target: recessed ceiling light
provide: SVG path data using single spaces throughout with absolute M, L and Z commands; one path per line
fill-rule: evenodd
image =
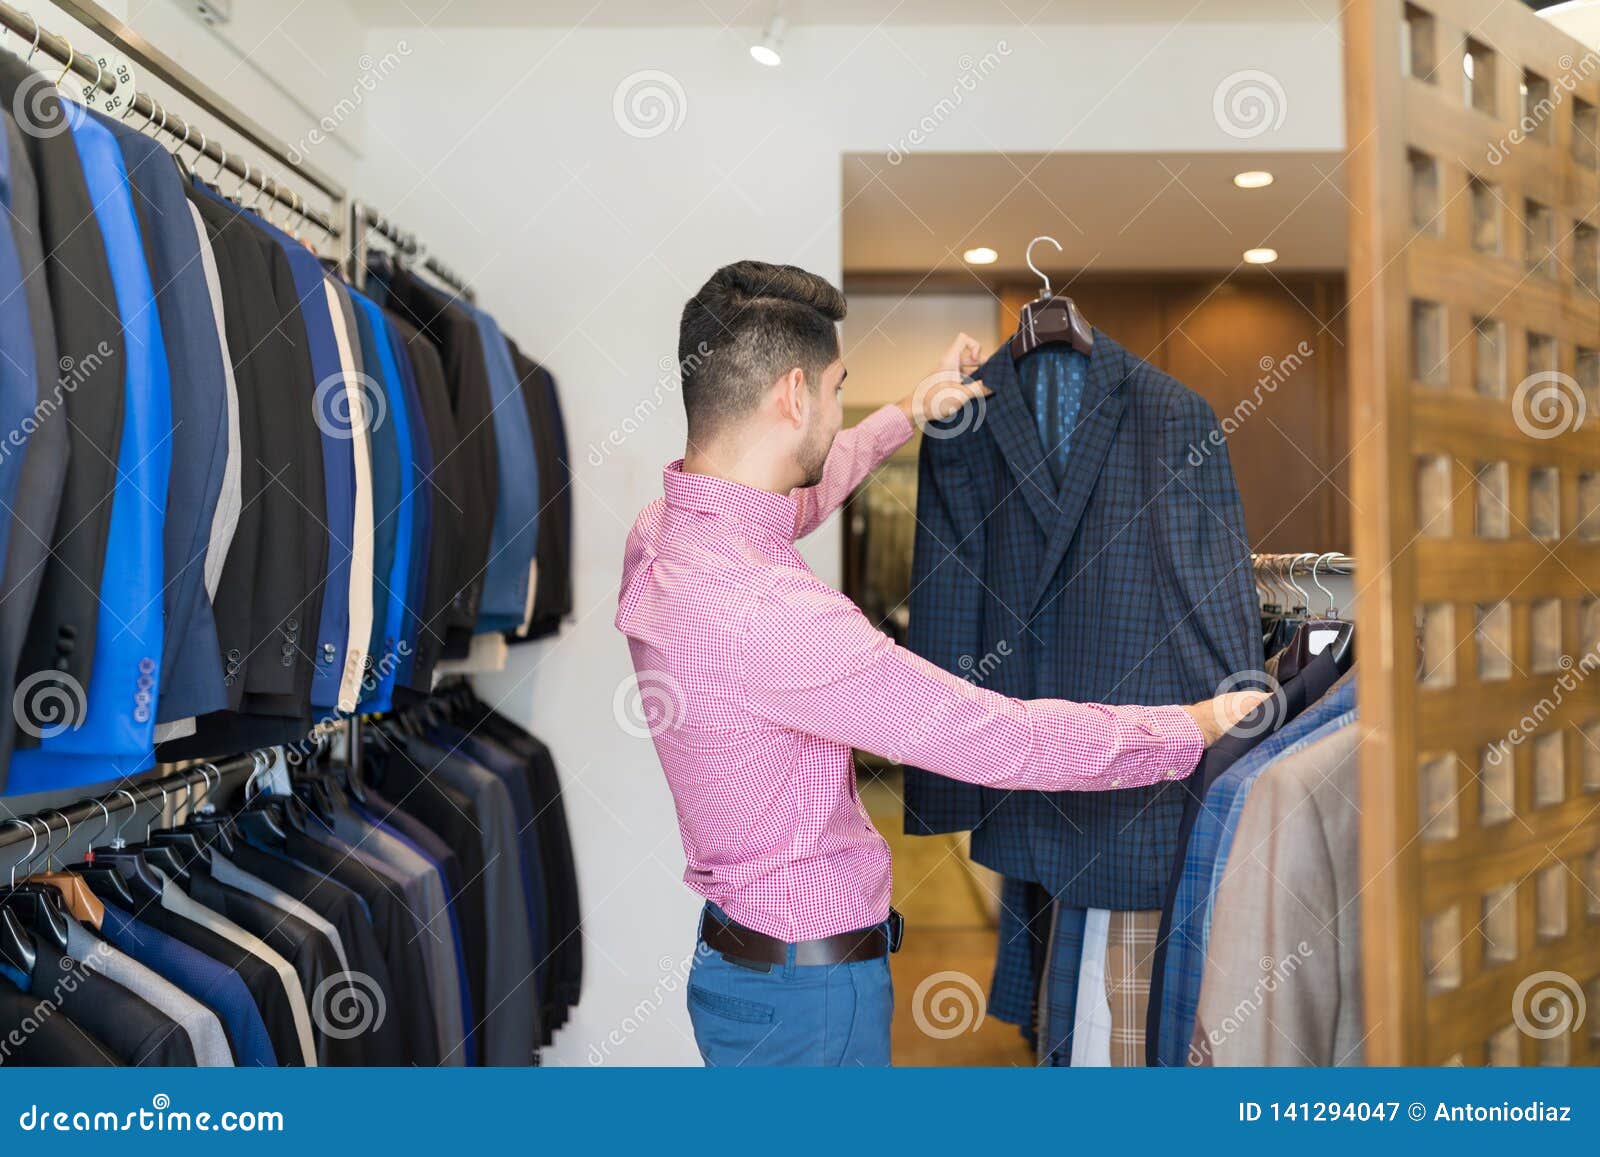
M 775 14 L 765 29 L 762 40 L 750 46 L 749 52 L 753 59 L 766 67 L 778 67 L 782 62 L 780 47 L 782 38 L 787 26 L 787 20 L 780 14 Z
M 963 254 L 963 260 L 970 264 L 985 265 L 994 263 L 999 258 L 995 249 L 987 247 L 976 247 L 966 250 Z
M 1243 254 L 1243 261 L 1247 263 L 1261 265 L 1275 262 L 1278 258 L 1278 253 L 1275 249 L 1268 247 L 1247 249 Z
M 1238 187 L 1244 189 L 1252 189 L 1265 187 L 1272 184 L 1274 180 L 1273 174 L 1267 171 L 1259 170 L 1251 170 L 1238 173 L 1233 177 L 1233 183 Z

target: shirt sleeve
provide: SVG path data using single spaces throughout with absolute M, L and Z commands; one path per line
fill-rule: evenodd
M 825 462 L 822 479 L 816 486 L 795 489 L 789 493 L 797 506 L 796 539 L 810 533 L 841 505 L 869 473 L 910 438 L 915 428 L 900 407 L 891 404 L 882 407 L 852 428 L 838 435 Z
M 1050 699 L 1022 700 L 1006 697 L 946 672 L 897 645 L 876 629 L 849 599 L 804 571 L 775 572 L 753 603 L 742 641 L 741 670 L 747 703 L 754 713 L 782 726 L 960 780 L 998 788 L 1090 791 L 1132 788 L 1188 776 L 1204 751 L 1201 730 L 1181 707 L 1105 706 Z M 1009 658 L 998 653 L 973 659 L 975 669 L 989 675 Z

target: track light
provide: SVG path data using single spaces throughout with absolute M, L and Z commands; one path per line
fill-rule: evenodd
M 780 47 L 782 39 L 787 27 L 787 22 L 781 13 L 775 13 L 766 27 L 761 41 L 750 46 L 750 55 L 759 63 L 768 67 L 778 67 L 782 62 Z

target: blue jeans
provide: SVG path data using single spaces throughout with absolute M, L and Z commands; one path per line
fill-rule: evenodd
M 894 1003 L 888 956 L 850 964 L 796 966 L 792 944 L 788 951 L 788 962 L 764 972 L 730 962 L 700 942 L 689 975 L 687 1001 L 697 1045 L 707 1066 L 886 1066 L 890 1064 L 890 1029 Z M 707 904 L 707 911 L 722 919 L 718 906 Z

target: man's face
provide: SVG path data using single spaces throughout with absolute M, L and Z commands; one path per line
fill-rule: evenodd
M 803 486 L 813 486 L 821 481 L 823 468 L 834 441 L 842 428 L 844 413 L 842 401 L 843 388 L 846 372 L 842 359 L 835 359 L 824 371 L 814 397 L 815 404 L 812 408 L 800 450 L 800 465 L 804 473 Z

